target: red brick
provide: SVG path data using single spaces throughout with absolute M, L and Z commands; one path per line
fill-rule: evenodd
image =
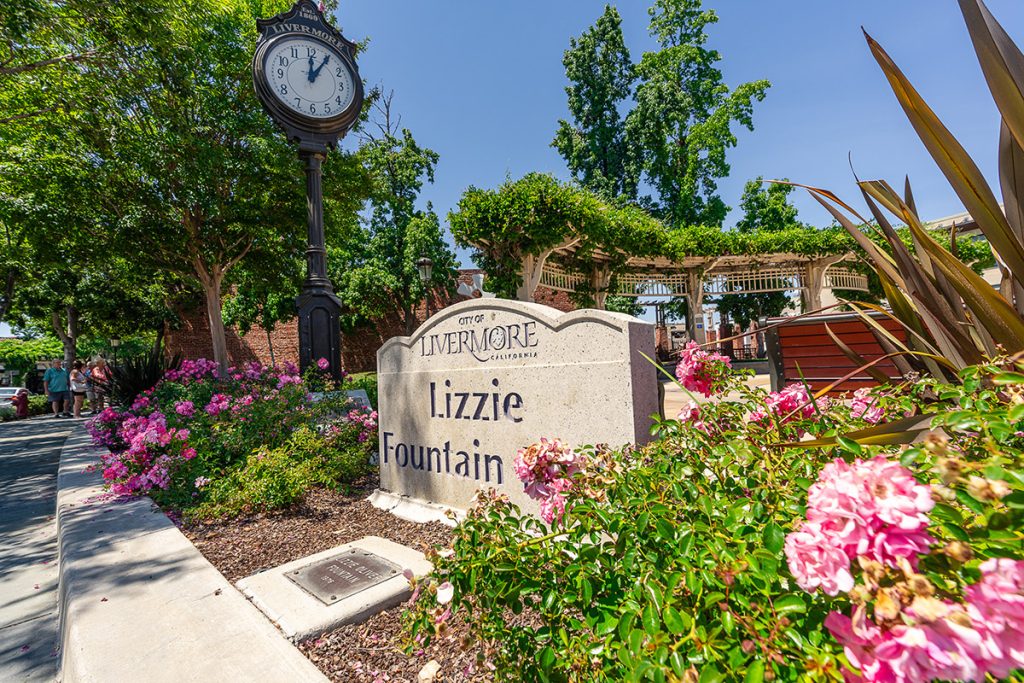
M 376 369 L 376 352 L 387 339 L 406 334 L 398 312 L 394 312 L 370 324 L 342 333 L 342 363 L 349 373 L 372 371 Z M 213 354 L 208 322 L 204 308 L 197 302 L 196 308 L 181 312 L 182 324 L 178 329 L 166 331 L 166 348 L 169 354 L 181 353 L 184 358 L 212 358 Z M 233 364 L 258 360 L 265 364 L 270 364 L 270 345 L 267 333 L 258 327 L 243 336 L 233 327 L 226 330 L 229 360 Z M 276 363 L 298 362 L 298 324 L 294 319 L 277 326 L 270 334 Z M 566 293 L 541 287 L 536 292 L 535 301 L 566 312 L 576 309 Z M 450 297 L 436 293 L 430 304 L 432 314 L 454 303 L 465 300 L 463 296 L 455 294 Z M 478 269 L 460 270 L 459 283 L 472 284 L 472 275 L 484 272 Z M 426 306 L 422 303 L 416 311 L 417 326 L 426 319 Z

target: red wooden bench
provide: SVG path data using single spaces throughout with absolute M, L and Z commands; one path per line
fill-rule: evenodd
M 817 391 L 852 372 L 858 368 L 842 351 L 827 333 L 825 325 L 848 346 L 869 362 L 887 353 L 878 342 L 873 329 L 856 314 L 819 315 L 801 319 L 773 318 L 768 320 L 769 324 L 782 323 L 765 334 L 773 392 L 790 383 L 801 383 L 801 375 L 813 391 Z M 871 376 L 862 371 L 834 388 L 830 393 L 838 394 L 878 384 Z M 872 313 L 872 318 L 897 338 L 906 342 L 906 333 L 900 324 L 881 314 Z M 898 378 L 902 375 L 893 362 L 888 359 L 874 366 L 889 377 Z

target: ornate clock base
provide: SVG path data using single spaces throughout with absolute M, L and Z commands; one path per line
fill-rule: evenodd
M 342 375 L 340 317 L 341 303 L 333 293 L 320 289 L 305 290 L 296 300 L 298 311 L 300 366 L 303 373 L 310 367 L 315 365 L 319 359 L 326 358 L 330 364 L 329 372 L 335 380 L 340 380 Z

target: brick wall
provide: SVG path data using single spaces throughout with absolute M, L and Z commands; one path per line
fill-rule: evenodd
M 255 328 L 243 336 L 233 328 L 226 329 L 228 355 L 232 364 L 257 360 L 265 364 L 270 364 L 270 349 L 272 345 L 275 360 L 279 363 L 286 361 L 298 363 L 298 326 L 294 319 L 277 325 L 270 335 L 270 342 L 264 330 Z M 376 370 L 376 352 L 387 339 L 405 334 L 404 326 L 398 314 L 394 313 L 369 325 L 342 332 L 342 363 L 349 373 Z M 168 331 L 165 338 L 165 346 L 169 354 L 181 353 L 184 358 L 213 358 L 213 353 L 208 322 L 204 308 L 198 302 L 195 308 L 180 312 L 183 323 L 178 329 Z M 567 312 L 575 309 L 567 293 L 539 287 L 535 295 L 536 302 Z M 456 294 L 451 297 L 436 294 L 430 305 L 432 314 L 453 303 L 465 300 L 463 296 Z M 483 272 L 479 270 L 460 270 L 459 281 L 470 285 L 474 274 Z M 426 319 L 426 307 L 422 305 L 416 310 L 417 326 Z

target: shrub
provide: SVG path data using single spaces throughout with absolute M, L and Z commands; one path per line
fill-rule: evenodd
M 772 395 L 733 384 L 740 400 L 689 406 L 678 418 L 657 424 L 658 440 L 644 448 L 615 451 L 548 442 L 520 451 L 515 470 L 549 522 L 533 517 L 492 492 L 482 493 L 447 548 L 433 553 L 434 574 L 416 585 L 416 600 L 407 616 L 414 649 L 445 631 L 453 614 L 461 613 L 503 680 L 572 681 L 872 680 L 911 681 L 1002 676 L 1017 666 L 1024 598 L 1024 431 L 1024 374 L 1008 373 L 1001 364 L 963 370 L 956 386 L 928 380 L 858 394 L 856 404 L 812 402 L 800 386 Z M 942 430 L 913 446 L 886 443 L 888 433 L 904 434 L 913 423 Z
M 229 369 L 227 378 L 220 378 L 212 360 L 184 361 L 179 368 L 168 370 L 154 388 L 141 392 L 127 409 L 109 408 L 87 424 L 94 441 L 110 450 L 103 458 L 105 478 L 112 491 L 122 494 L 148 494 L 163 505 L 186 511 L 209 503 L 203 513 L 233 514 L 245 510 L 269 509 L 295 501 L 295 495 L 312 485 L 336 486 L 349 483 L 366 473 L 371 453 L 377 448 L 375 415 L 350 410 L 343 393 L 335 392 L 314 403 L 307 389 L 310 382 L 328 383 L 325 373 L 304 380 L 290 364 L 274 370 L 255 364 Z M 285 471 L 288 463 L 301 466 L 295 471 Z

